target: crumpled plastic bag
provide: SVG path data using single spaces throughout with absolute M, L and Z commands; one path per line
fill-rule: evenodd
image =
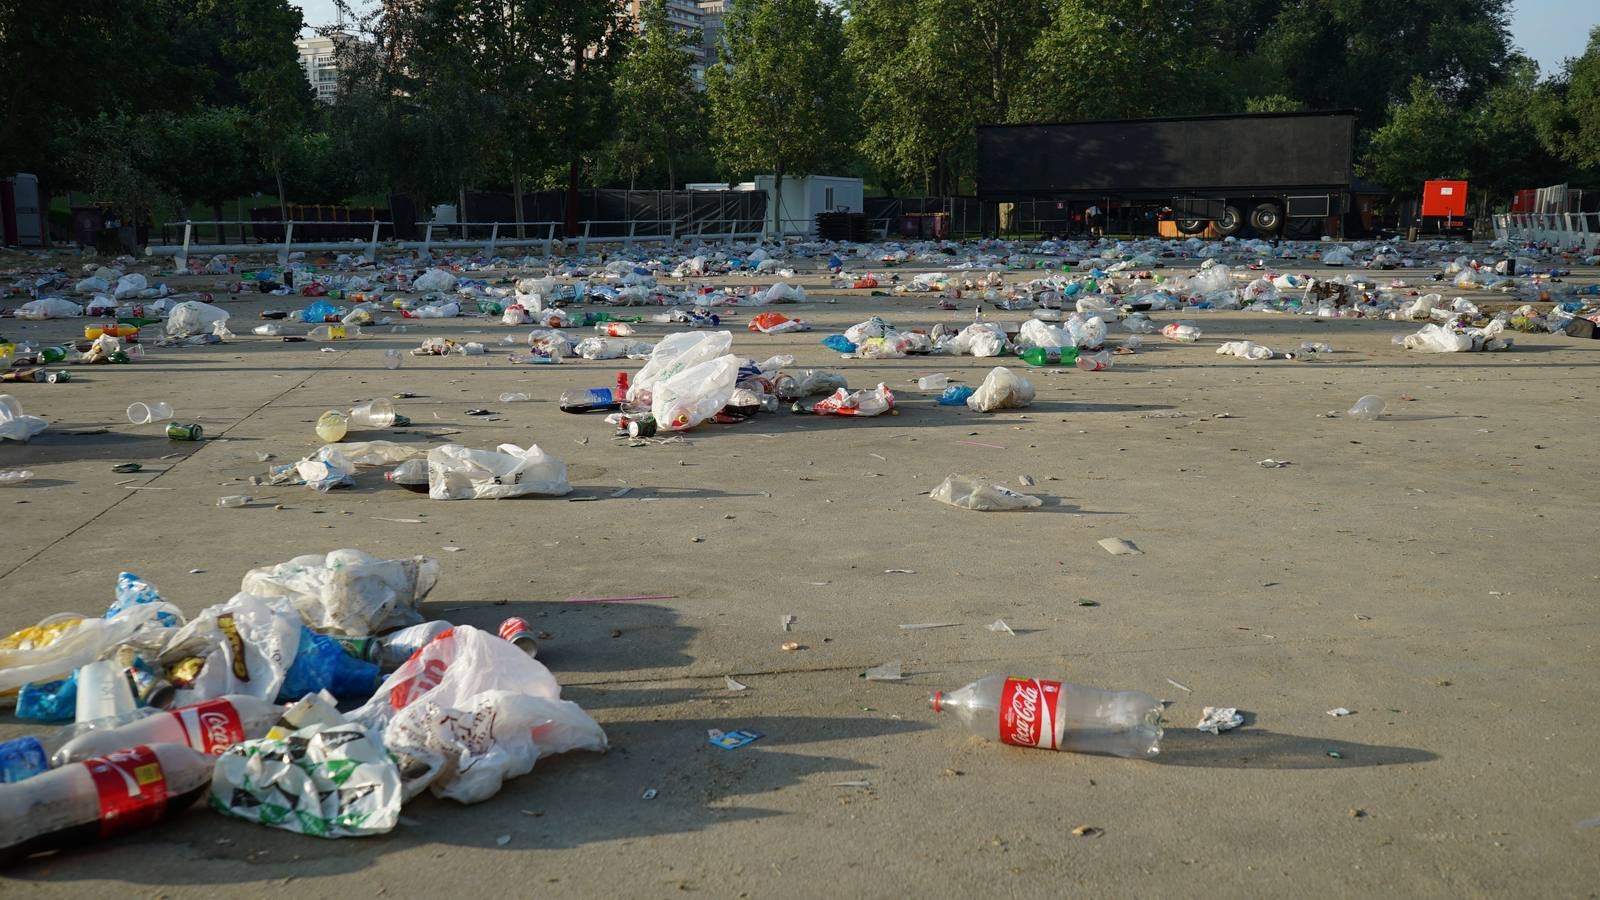
M 178 686 L 178 706 L 231 694 L 246 694 L 271 702 L 275 700 L 297 652 L 301 637 L 302 619 L 287 597 L 264 598 L 240 592 L 225 603 L 208 607 L 170 637 L 159 657 L 161 664 L 168 667 L 187 657 L 203 657 L 205 662 L 190 684 Z
M 150 588 L 147 599 L 133 599 L 119 580 L 119 597 L 101 618 L 84 617 L 71 613 L 58 613 L 33 626 L 0 638 L 0 693 L 14 692 L 24 684 L 56 680 L 124 645 L 156 653 L 173 633 L 172 628 L 185 620 L 177 607 L 159 600 Z M 128 591 L 149 586 L 129 574 Z
M 811 330 L 811 326 L 800 319 L 792 319 L 780 313 L 768 312 L 754 315 L 747 325 L 747 329 L 765 334 L 776 334 Z
M 560 496 L 571 492 L 565 463 L 547 454 L 535 444 L 525 449 L 513 444 L 501 444 L 494 450 L 474 450 L 454 443 L 431 449 L 428 455 L 429 497 L 438 500 L 483 499 L 501 499 L 533 494 Z
M 894 327 L 880 317 L 874 316 L 869 319 L 851 326 L 843 332 L 845 339 L 852 344 L 859 345 L 871 338 L 880 338 L 895 331 Z
M 406 773 L 406 798 L 430 786 L 435 795 L 467 803 L 479 802 L 497 793 L 503 781 L 530 772 L 539 757 L 579 749 L 603 751 L 609 746 L 602 728 L 576 704 L 560 698 L 560 685 L 543 664 L 497 636 L 469 626 L 457 626 L 424 645 L 382 684 L 370 701 L 352 714 L 354 720 L 382 729 L 385 744 Z
M 1039 507 L 1043 504 L 1040 498 L 1013 491 L 1003 485 L 989 482 L 974 476 L 951 474 L 930 493 L 931 499 L 960 508 L 979 511 L 999 511 Z
M 69 318 L 83 315 L 83 306 L 64 299 L 51 297 L 33 300 L 20 306 L 15 313 L 15 318 L 29 320 L 38 320 L 56 318 Z
M 212 332 L 216 322 L 224 322 L 230 318 L 229 312 L 207 303 L 196 301 L 184 301 L 174 305 L 168 315 L 165 325 L 165 333 L 170 337 L 179 337 Z
M 656 344 L 648 361 L 631 382 L 627 397 L 632 402 L 648 402 L 656 385 L 669 379 L 692 367 L 728 354 L 733 338 L 731 331 L 701 332 L 687 331 L 668 335 Z
M 1005 349 L 1007 341 L 1004 328 L 996 323 L 974 323 L 965 327 L 955 336 L 952 347 L 956 354 L 968 354 L 978 358 L 999 356 Z
M 999 409 L 1020 408 L 1028 406 L 1035 397 L 1035 389 L 1029 380 L 1004 367 L 996 367 L 989 372 L 980 386 L 966 401 L 968 407 L 976 411 L 987 412 Z
M 234 745 L 217 759 L 209 796 L 211 806 L 224 814 L 301 834 L 329 838 L 387 833 L 398 823 L 403 799 L 401 774 L 377 730 L 359 723 L 314 724 L 283 736 L 249 740 Z
M 0 394 L 0 439 L 25 442 L 48 428 L 48 422 L 41 417 L 25 414 L 21 402 L 11 394 Z
M 87 294 L 109 293 L 112 288 L 107 278 L 96 275 L 85 278 L 76 283 L 74 288 L 75 292 Z
M 457 287 L 458 279 L 454 274 L 440 269 L 430 269 L 414 280 L 412 286 L 416 291 L 425 293 L 453 291 Z
M 372 441 L 341 443 L 337 445 L 325 445 L 324 449 L 334 448 L 348 463 L 360 466 L 394 465 L 408 460 L 426 457 L 427 448 L 413 445 L 402 445 L 394 442 L 382 440 Z
M 1219 355 L 1226 355 L 1251 360 L 1268 360 L 1273 358 L 1275 352 L 1270 348 L 1251 341 L 1227 341 L 1219 346 L 1216 352 Z
M 361 637 L 421 623 L 424 619 L 417 607 L 435 586 L 441 573 L 438 560 L 420 555 L 403 559 L 381 559 L 356 549 L 340 549 L 324 554 L 302 555 L 276 565 L 251 569 L 242 579 L 241 591 L 262 598 L 287 598 L 304 621 L 317 631 Z
M 763 303 L 806 303 L 807 296 L 803 286 L 796 286 L 781 282 L 774 284 L 761 295 Z
M 597 360 L 624 358 L 647 358 L 653 349 L 652 345 L 646 342 L 622 338 L 590 337 L 578 342 L 571 352 L 584 359 Z
M 149 287 L 148 281 L 144 275 L 136 273 L 130 273 L 120 277 L 113 290 L 114 299 L 121 300 L 132 298 L 137 296 Z
M 1472 337 L 1437 324 L 1424 325 L 1418 332 L 1404 338 L 1404 349 L 1424 352 L 1455 352 L 1470 351 L 1474 349 L 1474 343 Z
M 850 392 L 843 388 L 839 388 L 831 395 L 817 402 L 811 409 L 812 414 L 864 417 L 878 416 L 894 408 L 896 399 L 884 383 L 880 383 L 875 389 Z
M 1054 348 L 1075 346 L 1070 333 L 1066 330 L 1035 318 L 1029 318 L 1022 325 L 1015 342 L 1018 347 L 1029 348 Z
M 690 429 L 713 417 L 727 405 L 737 385 L 741 361 L 734 355 L 725 355 L 686 369 L 655 385 L 652 391 L 652 414 L 660 431 L 676 431 Z

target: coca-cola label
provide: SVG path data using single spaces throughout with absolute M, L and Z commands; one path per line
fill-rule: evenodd
M 514 642 L 520 635 L 531 633 L 531 628 L 525 620 L 519 617 L 510 617 L 501 622 L 498 628 L 498 636 L 509 642 Z
M 219 755 L 246 738 L 239 713 L 229 700 L 218 698 L 172 711 L 185 731 L 187 742 L 192 748 L 211 755 Z
M 1061 683 L 1009 676 L 1004 684 L 1000 702 L 999 737 L 1002 742 L 1014 745 L 1055 750 L 1059 748 L 1057 737 Z
M 142 745 L 85 761 L 84 765 L 91 776 L 99 804 L 100 837 L 104 838 L 154 823 L 162 818 L 167 809 L 168 787 L 160 761 L 150 747 Z

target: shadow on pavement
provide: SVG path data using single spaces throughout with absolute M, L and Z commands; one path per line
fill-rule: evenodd
M 1189 729 L 1167 729 L 1160 754 L 1152 761 L 1160 765 L 1217 768 L 1295 770 L 1350 768 L 1430 762 L 1439 758 L 1437 754 L 1416 748 L 1359 743 L 1350 741 L 1283 734 L 1248 727 L 1216 736 Z

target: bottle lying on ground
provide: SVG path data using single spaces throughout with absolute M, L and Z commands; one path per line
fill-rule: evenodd
M 1157 698 L 1139 691 L 1111 691 L 1053 681 L 997 675 L 986 677 L 950 693 L 936 692 L 929 699 L 934 712 L 952 712 L 972 733 L 989 740 L 1025 747 L 1116 755 L 1134 759 L 1157 755 L 1163 732 L 1160 722 L 1162 707 Z

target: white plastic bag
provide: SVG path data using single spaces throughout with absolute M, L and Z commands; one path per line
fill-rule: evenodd
M 728 354 L 734 336 L 728 331 L 704 332 L 689 332 L 672 333 L 657 343 L 644 367 L 633 377 L 627 397 L 630 401 L 643 402 L 649 399 L 654 386 L 692 367 Z
M 1003 327 L 995 323 L 974 323 L 965 327 L 955 338 L 952 347 L 957 354 L 969 354 L 978 358 L 999 356 L 1004 350 L 1006 345 L 1006 336 Z
M 1056 348 L 1073 346 L 1073 340 L 1066 330 L 1034 318 L 1030 318 L 1023 323 L 1015 343 L 1018 347 L 1029 348 Z
M 136 273 L 121 276 L 113 290 L 113 295 L 116 300 L 130 299 L 137 296 L 149 287 L 148 281 L 144 275 Z
M 404 445 L 382 440 L 342 443 L 336 445 L 325 445 L 324 450 L 333 449 L 352 465 L 362 466 L 394 465 L 408 460 L 422 458 L 427 454 L 427 448 Z
M 165 333 L 170 337 L 179 337 L 212 332 L 215 323 L 225 321 L 230 318 L 230 313 L 213 305 L 196 301 L 184 301 L 174 305 L 168 315 L 165 325 Z
M 413 286 L 416 291 L 427 293 L 436 292 L 446 292 L 454 290 L 457 285 L 457 279 L 454 274 L 440 269 L 430 269 L 414 280 Z
M 264 598 L 241 592 L 223 604 L 209 606 L 169 639 L 159 658 L 167 667 L 185 658 L 197 656 L 205 658 L 204 666 L 189 685 L 178 688 L 178 706 L 230 694 L 247 694 L 273 703 L 298 651 L 303 620 L 286 597 Z
M 30 320 L 77 317 L 83 315 L 83 307 L 65 299 L 52 297 L 33 300 L 20 306 L 15 313 L 15 318 Z
M 1003 485 L 992 483 L 974 476 L 951 474 L 930 493 L 930 499 L 960 508 L 979 511 L 999 511 L 1039 507 L 1043 504 L 1040 498 L 1013 491 Z
M 44 682 L 61 678 L 123 644 L 158 645 L 166 640 L 169 629 L 158 618 L 165 613 L 170 621 L 183 622 L 183 616 L 178 608 L 166 602 L 134 603 L 108 618 L 100 617 L 79 618 L 72 614 L 59 614 L 40 622 L 39 631 L 29 629 L 0 641 L 0 693 L 13 691 L 30 682 Z M 59 634 L 51 640 L 44 635 L 59 628 Z M 62 617 L 71 621 L 62 626 Z
M 497 636 L 469 626 L 457 626 L 428 642 L 385 681 L 367 704 L 354 712 L 353 718 L 383 730 L 385 744 L 408 772 L 417 763 L 426 763 L 427 776 L 406 782 L 407 797 L 430 785 L 435 795 L 470 804 L 496 794 L 504 780 L 527 773 L 541 756 L 578 749 L 604 751 L 608 745 L 603 729 L 576 704 L 561 699 L 559 683 L 541 663 Z
M 990 371 L 980 386 L 966 401 L 969 408 L 986 413 L 998 409 L 1019 408 L 1028 406 L 1035 397 L 1035 389 L 1028 380 L 1004 367 L 996 367 Z
M 688 368 L 657 384 L 652 391 L 652 414 L 660 431 L 674 431 L 690 429 L 714 416 L 727 405 L 735 390 L 741 363 L 738 357 L 727 355 Z
M 1438 324 L 1430 324 L 1424 326 L 1417 332 L 1404 338 L 1404 349 L 1425 352 L 1455 352 L 1470 351 L 1474 349 L 1473 339 L 1469 335 L 1455 332 Z
M 430 450 L 428 456 L 430 498 L 440 500 L 479 499 L 499 499 L 535 494 L 560 496 L 571 492 L 565 464 L 534 445 L 525 449 L 512 444 L 501 444 L 494 451 L 470 449 L 460 445 L 450 444 Z
M 416 624 L 424 620 L 417 608 L 436 584 L 441 570 L 437 559 L 419 556 L 402 559 L 381 559 L 355 549 L 342 549 L 323 554 L 302 555 L 277 565 L 252 569 L 242 578 L 241 591 L 263 598 L 286 598 L 308 625 L 316 631 L 362 637 Z
M 402 804 L 401 771 L 386 750 L 379 731 L 358 723 L 311 725 L 288 734 L 236 743 L 218 758 L 210 791 L 211 805 L 228 815 L 310 836 L 330 838 L 388 833 L 398 822 Z
M 48 422 L 41 417 L 25 414 L 21 402 L 11 394 L 0 394 L 0 439 L 25 442 L 48 428 Z
M 1251 341 L 1232 341 L 1221 344 L 1215 352 L 1219 355 L 1227 355 L 1249 360 L 1268 360 L 1274 357 L 1274 351 L 1268 347 Z

